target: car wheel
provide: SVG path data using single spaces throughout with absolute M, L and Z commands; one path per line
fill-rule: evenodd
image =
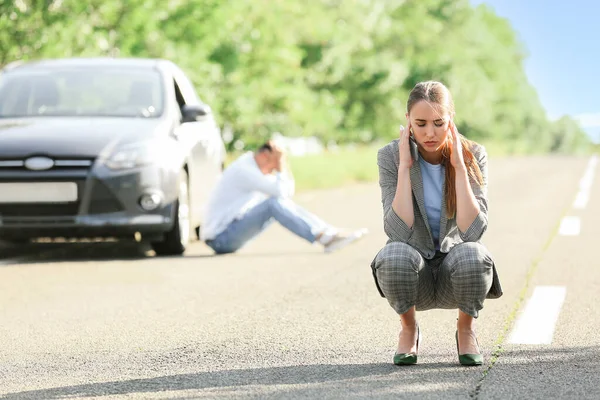
M 175 202 L 175 221 L 171 230 L 165 233 L 163 240 L 159 242 L 153 242 L 152 247 L 157 255 L 180 255 L 184 253 L 190 241 L 191 223 L 190 214 L 189 199 L 188 178 L 186 172 L 182 171 L 179 182 L 179 191 L 178 198 Z

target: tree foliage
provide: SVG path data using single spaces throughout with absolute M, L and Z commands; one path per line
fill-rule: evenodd
M 467 0 L 139 0 L 5 0 L 0 3 L 0 65 L 17 60 L 79 56 L 133 56 L 171 59 L 188 72 L 203 99 L 211 105 L 221 125 L 231 127 L 235 139 L 252 146 L 277 131 L 289 136 L 316 136 L 327 142 L 367 142 L 394 138 L 404 117 L 408 92 L 419 81 L 433 79 L 442 81 L 451 89 L 455 100 L 459 130 L 471 138 L 526 144 L 547 150 L 560 151 L 587 145 L 587 137 L 572 118 L 566 117 L 554 122 L 548 120 L 535 91 L 528 81 L 523 66 L 526 53 L 509 23 L 484 5 L 472 6 Z

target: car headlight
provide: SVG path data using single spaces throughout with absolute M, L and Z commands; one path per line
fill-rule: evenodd
M 164 157 L 164 148 L 162 152 L 159 145 L 151 143 L 136 143 L 136 144 L 124 146 L 116 149 L 104 160 L 104 164 L 109 168 L 115 170 L 126 169 L 130 169 L 150 164 L 151 163 L 160 160 L 162 154 Z

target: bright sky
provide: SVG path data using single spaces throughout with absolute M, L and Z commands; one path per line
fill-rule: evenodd
M 529 55 L 525 62 L 525 67 L 528 78 L 539 94 L 540 99 L 550 118 L 555 118 L 567 114 L 577 117 L 589 133 L 600 136 L 600 0 L 471 0 L 472 4 L 486 3 L 494 9 L 497 15 L 508 19 L 524 45 Z

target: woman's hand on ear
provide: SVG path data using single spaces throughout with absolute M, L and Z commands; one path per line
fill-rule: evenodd
M 449 139 L 451 140 L 451 155 L 450 159 L 452 166 L 456 169 L 464 169 L 465 165 L 462 148 L 462 144 L 460 139 L 460 135 L 456 126 L 454 122 L 450 121 L 449 127 L 450 131 Z
M 410 139 L 409 141 L 410 133 L 410 120 L 409 120 L 405 129 L 401 124 L 400 129 L 399 152 L 399 169 L 408 169 L 412 166 L 413 162 L 410 149 Z

